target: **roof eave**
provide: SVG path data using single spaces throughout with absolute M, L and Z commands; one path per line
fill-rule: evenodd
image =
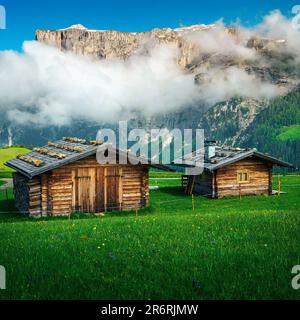
M 242 160 L 246 158 L 255 156 L 255 157 L 271 162 L 275 165 L 281 166 L 284 167 L 294 168 L 295 167 L 291 164 L 287 162 L 278 159 L 260 152 L 254 150 L 250 150 L 250 151 L 244 153 L 237 157 L 233 157 L 232 159 L 227 160 L 227 161 L 222 163 L 222 162 L 214 164 L 210 164 L 210 166 L 206 166 L 204 162 L 204 170 L 211 172 L 213 172 L 221 168 L 234 163 L 238 161 Z M 194 166 L 194 162 L 190 160 L 188 161 L 184 161 L 183 164 L 187 166 Z
M 275 164 L 279 166 L 286 167 L 294 168 L 294 164 L 293 166 L 292 164 L 281 160 L 276 158 L 262 153 L 257 151 L 256 151 L 252 153 L 254 154 L 253 155 L 266 160 L 267 161 L 273 162 Z
M 30 179 L 34 178 L 33 177 L 33 176 L 17 167 L 9 163 L 9 161 L 7 162 L 5 162 L 4 165 L 20 173 Z

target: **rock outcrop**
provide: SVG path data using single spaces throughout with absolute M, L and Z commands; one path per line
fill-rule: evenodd
M 160 44 L 171 44 L 177 47 L 178 51 L 177 61 L 179 65 L 195 75 L 195 80 L 199 82 L 205 75 L 202 71 L 208 68 L 216 66 L 225 68 L 236 65 L 250 73 L 254 73 L 262 80 L 270 81 L 281 86 L 286 86 L 293 85 L 293 81 L 283 72 L 269 70 L 261 61 L 253 66 L 253 62 L 249 63 L 248 57 L 238 56 L 238 57 L 227 52 L 223 52 L 222 44 L 217 52 L 207 52 L 205 46 L 205 42 L 200 44 L 195 41 L 196 37 L 200 38 L 208 31 L 212 31 L 216 29 L 216 25 L 196 25 L 174 29 L 168 28 L 157 28 L 149 31 L 141 32 L 124 32 L 112 30 L 91 30 L 79 24 L 64 29 L 56 30 L 36 30 L 36 40 L 43 43 L 56 47 L 64 51 L 69 51 L 79 55 L 90 56 L 100 59 L 127 59 L 136 53 L 145 54 L 153 47 Z M 223 28 L 221 30 L 232 38 L 232 41 L 246 48 L 255 50 L 261 56 L 275 57 L 279 60 L 282 55 L 279 54 L 286 44 L 285 40 L 275 39 L 267 39 L 251 38 L 241 40 L 237 30 L 233 28 Z
M 124 32 L 112 30 L 90 30 L 81 25 L 75 25 L 66 29 L 56 30 L 36 30 L 36 40 L 43 43 L 54 46 L 62 50 L 70 51 L 76 54 L 92 56 L 99 58 L 111 59 L 114 58 L 125 59 L 138 52 L 142 53 L 147 51 L 149 46 L 157 44 L 175 44 L 179 49 L 180 53 L 178 59 L 179 64 L 185 66 L 191 62 L 193 57 L 193 52 L 195 49 L 195 45 L 185 39 L 184 36 L 187 32 L 194 32 L 202 30 L 206 30 L 214 26 L 197 25 L 187 28 L 179 28 L 175 29 L 167 28 L 159 29 L 159 28 L 143 32 Z

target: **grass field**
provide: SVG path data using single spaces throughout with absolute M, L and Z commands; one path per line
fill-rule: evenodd
M 195 212 L 191 208 L 191 198 L 181 193 L 179 186 L 180 180 L 151 180 L 151 184 L 160 185 L 160 190 L 150 192 L 150 207 L 139 211 L 137 219 L 133 212 L 111 213 L 101 217 L 90 215 L 73 215 L 70 222 L 65 218 L 33 219 L 23 218 L 14 212 L 13 201 L 5 199 L 2 193 L 0 203 L 0 231 L 1 239 L 0 264 L 6 267 L 7 279 L 7 290 L 0 290 L 0 299 L 183 299 L 300 299 L 300 291 L 293 290 L 291 286 L 291 270 L 293 266 L 300 263 L 300 176 L 287 176 L 282 178 L 282 188 L 287 194 L 269 197 L 245 197 L 241 200 L 231 197 L 218 200 L 212 200 L 199 197 L 195 198 Z M 9 198 L 13 195 L 10 189 Z

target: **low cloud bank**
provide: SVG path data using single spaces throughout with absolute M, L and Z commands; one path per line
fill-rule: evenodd
M 73 120 L 104 121 L 112 122 L 142 114 L 146 116 L 169 112 L 203 103 L 211 104 L 238 95 L 254 99 L 271 98 L 283 92 L 271 82 L 264 81 L 249 73 L 240 65 L 208 65 L 204 63 L 199 66 L 199 71 L 203 76 L 197 85 L 194 79 L 194 75 L 185 70 L 177 64 L 178 48 L 174 45 L 156 45 L 146 54 L 135 54 L 127 60 L 104 60 L 96 61 L 90 58 L 75 56 L 74 54 L 62 52 L 57 49 L 33 41 L 24 43 L 22 54 L 7 50 L 0 53 L 0 112 L 10 120 L 16 122 L 43 126 L 54 125 L 71 125 Z M 292 21 L 283 16 L 278 10 L 263 19 L 263 23 L 250 30 L 237 25 L 237 35 L 234 37 L 225 31 L 225 27 L 221 21 L 217 22 L 214 28 L 204 31 L 186 33 L 184 36 L 198 47 L 198 56 L 212 55 L 216 54 L 238 60 L 255 61 L 259 64 L 269 62 L 259 57 L 256 50 L 247 46 L 249 38 L 261 37 L 286 40 L 281 50 L 293 56 L 293 63 L 300 63 L 300 30 L 293 25 Z

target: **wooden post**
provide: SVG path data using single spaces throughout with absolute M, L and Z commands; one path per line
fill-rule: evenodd
M 194 194 L 192 193 L 191 197 L 192 195 L 192 210 L 194 211 L 195 210 L 194 201 Z
M 280 196 L 280 190 L 281 192 L 280 188 L 281 190 L 280 179 L 280 174 L 278 174 L 278 196 Z
M 240 201 L 242 199 L 241 192 L 241 184 L 239 184 L 239 195 Z

